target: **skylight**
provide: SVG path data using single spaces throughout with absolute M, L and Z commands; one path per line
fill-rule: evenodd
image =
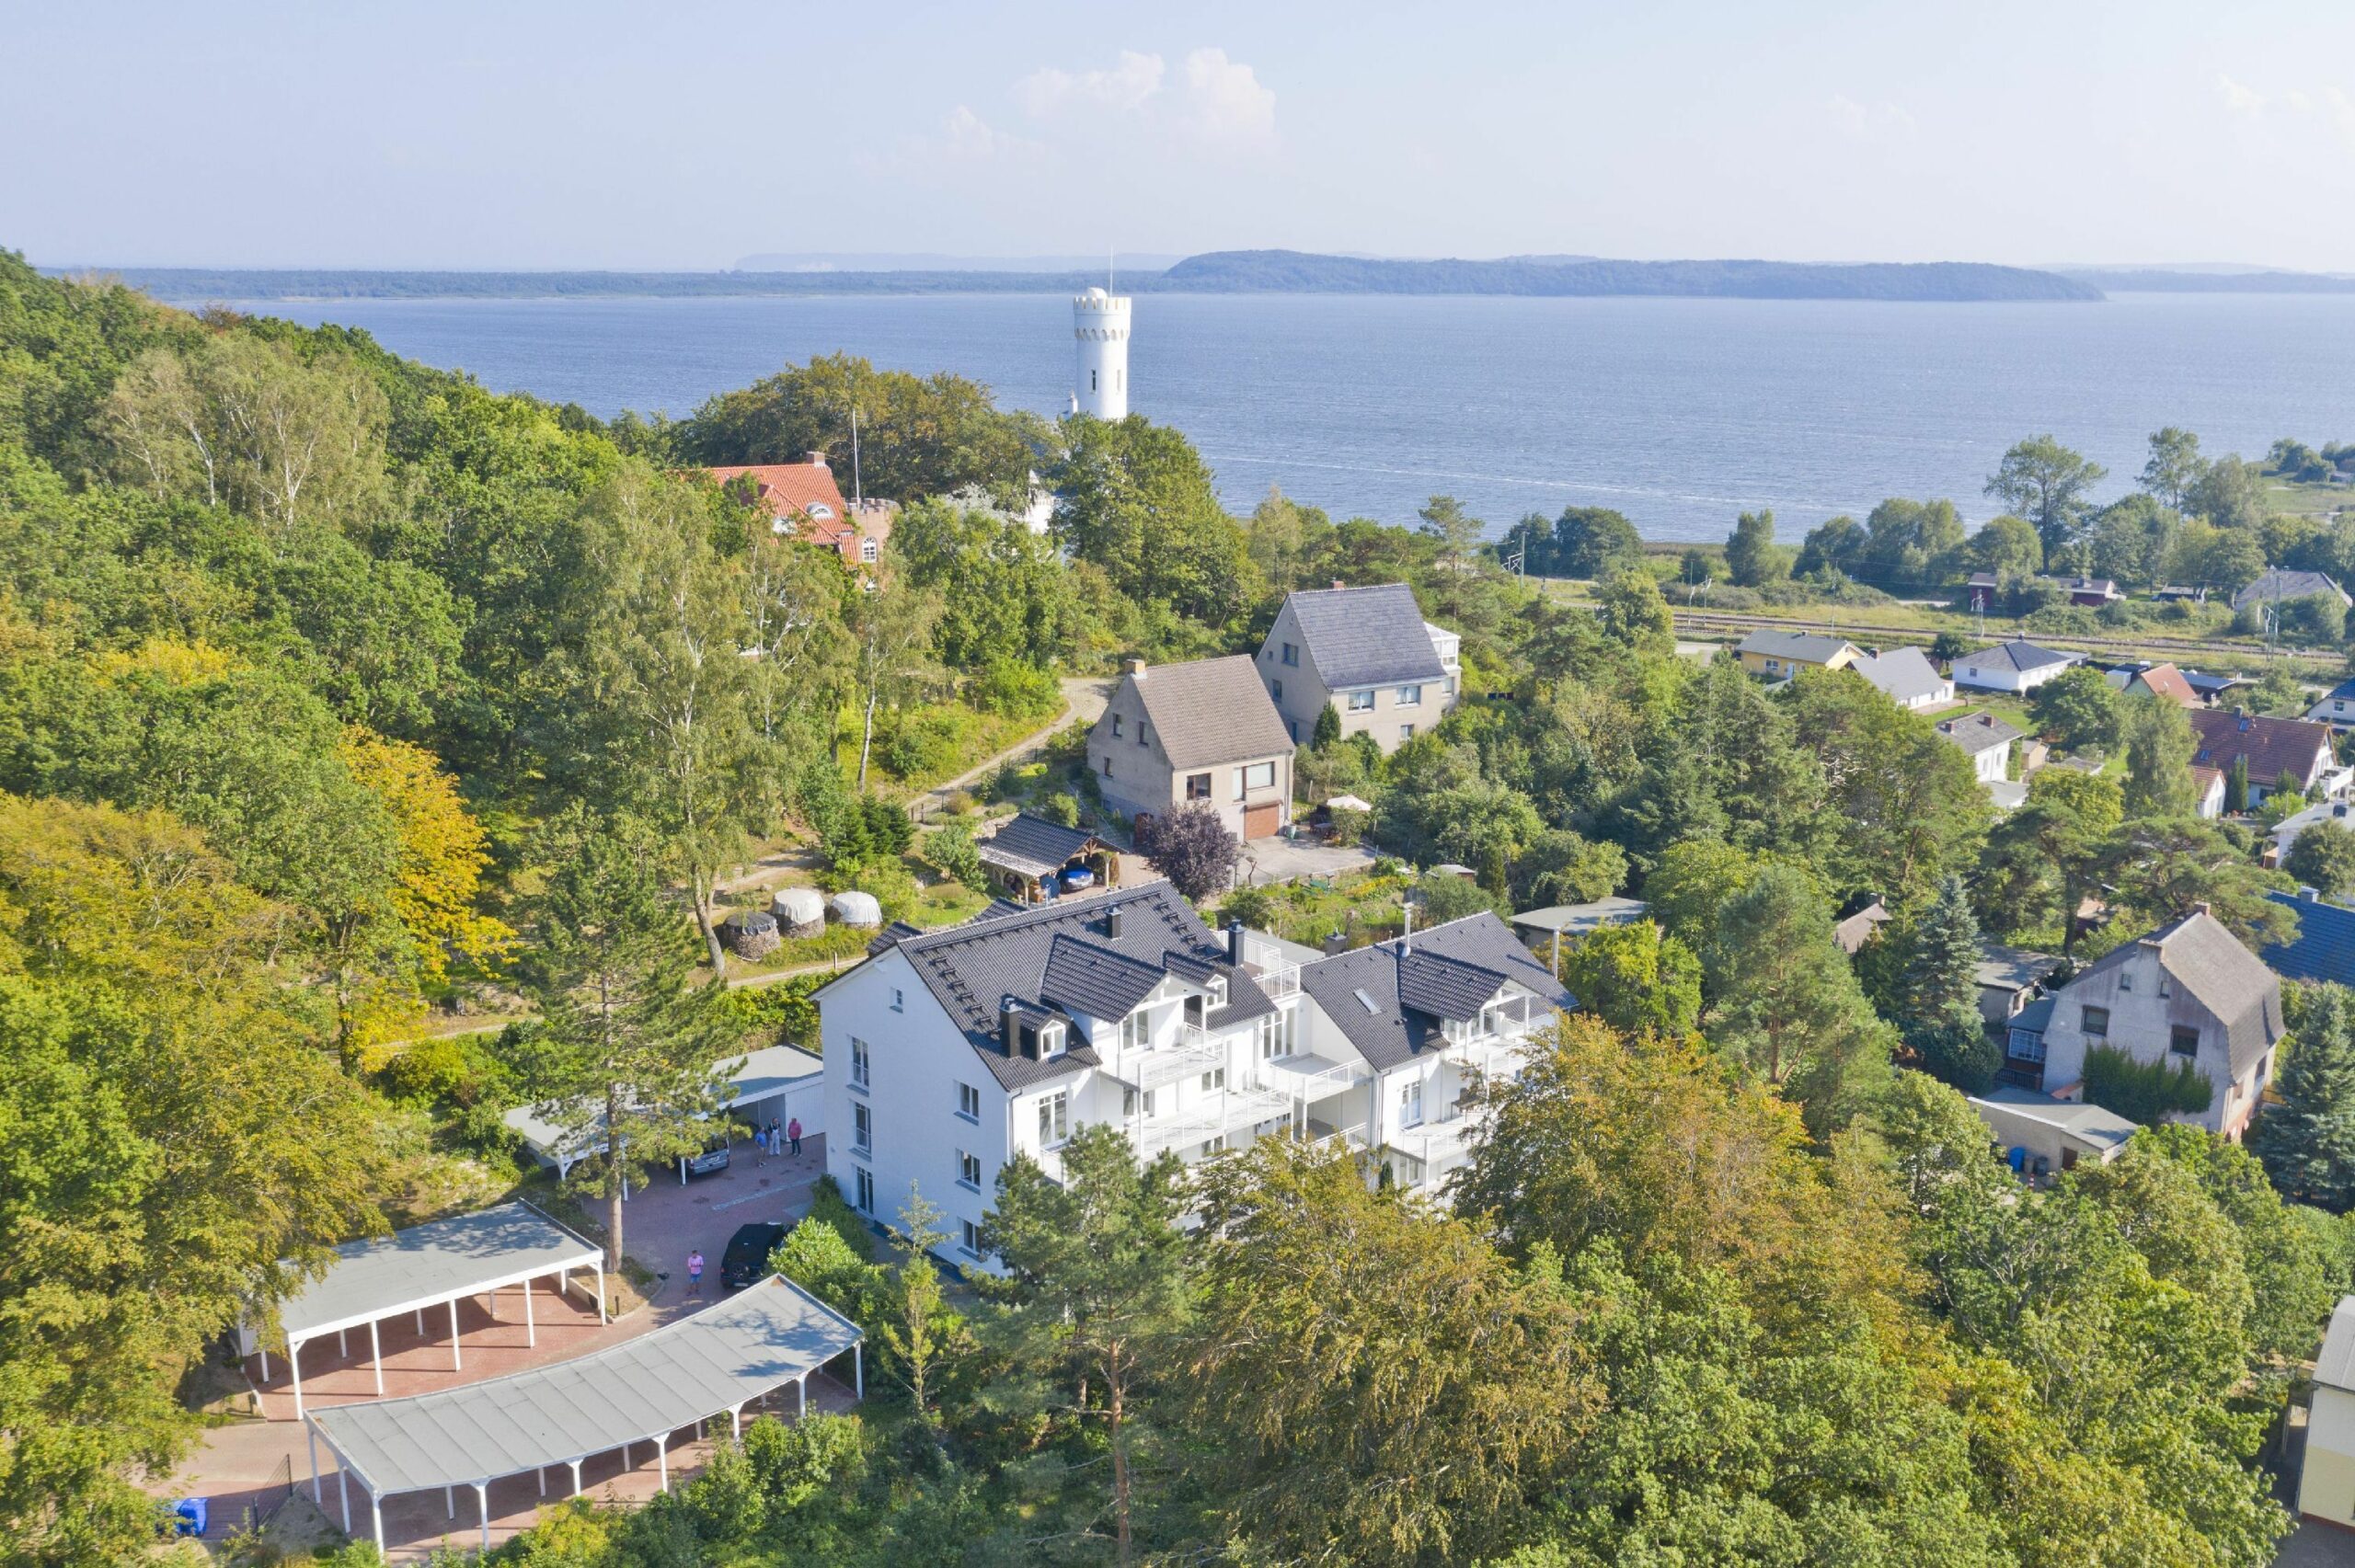
M 1351 993 L 1368 1014 L 1378 1016 L 1382 1011 L 1378 1003 L 1361 988 L 1355 988 Z

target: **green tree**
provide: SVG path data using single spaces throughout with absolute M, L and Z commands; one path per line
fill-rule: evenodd
M 1220 625 L 1242 612 L 1254 586 L 1244 532 L 1219 504 L 1208 468 L 1182 434 L 1133 415 L 1117 424 L 1082 418 L 1067 422 L 1068 452 L 1051 475 L 1059 495 L 1054 524 L 1059 537 L 1076 559 L 1102 568 L 1115 591 L 1145 608 Z
M 2119 730 L 2127 769 L 2122 804 L 2129 818 L 2170 818 L 2193 816 L 2198 797 L 2190 770 L 2197 744 L 2185 711 L 2171 702 L 2150 699 L 2126 703 L 2121 709 Z
M 2031 775 L 2025 807 L 2003 818 L 1992 830 L 1981 863 L 1979 887 L 1981 917 L 2007 934 L 2044 924 L 2061 928 L 2065 953 L 2075 933 L 2074 911 L 2096 882 L 2101 853 L 2123 819 L 2122 792 L 2116 779 L 2050 767 Z
M 2181 510 L 2204 465 L 2199 452 L 2199 437 L 2190 431 L 2168 425 L 2148 437 L 2149 457 L 2140 477 L 2143 489 L 2170 509 Z
M 2005 513 L 1990 520 L 1971 537 L 1967 555 L 1976 568 L 1995 574 L 2000 578 L 2029 577 L 2044 567 L 2044 544 L 2034 524 L 2024 519 Z
M 1680 1035 L 1691 1032 L 1697 1024 L 1702 1003 L 1700 961 L 1689 947 L 1648 919 L 1601 928 L 1564 952 L 1560 978 L 1581 1007 L 1617 1029 Z
M 980 1281 L 984 1292 L 1008 1309 L 1005 1323 L 1017 1348 L 1017 1365 L 1045 1368 L 1067 1414 L 1083 1424 L 1101 1424 L 1110 1455 L 1111 1505 L 1119 1560 L 1132 1561 L 1135 1503 L 1134 1454 L 1143 1413 L 1139 1396 L 1163 1373 L 1172 1340 L 1189 1321 L 1189 1270 L 1179 1219 L 1184 1208 L 1180 1165 L 1172 1154 L 1141 1164 L 1124 1133 L 1101 1124 L 1079 1127 L 1061 1150 L 1062 1179 L 1052 1179 L 1024 1155 L 1001 1169 L 983 1244 L 1005 1265 L 1005 1277 Z
M 913 698 L 940 677 L 930 655 L 934 633 L 945 602 L 938 591 L 919 587 L 888 566 L 875 576 L 871 590 L 856 596 L 847 617 L 852 642 L 853 677 L 860 725 L 860 747 L 856 786 L 862 794 L 867 786 L 879 711 Z
M 2248 1143 L 2283 1196 L 2341 1214 L 2355 1207 L 2355 996 L 2338 985 L 2296 985 L 2283 988 L 2291 1032 L 2271 1086 L 2280 1102 L 2257 1119 Z
M 2252 951 L 2294 938 L 2299 921 L 2294 910 L 2266 897 L 2293 886 L 2285 876 L 2260 868 L 2216 823 L 2187 818 L 2129 819 L 2104 845 L 2097 861 L 2099 876 L 2115 889 L 2112 901 L 2131 930 L 2183 918 L 2204 906 Z
M 2204 464 L 2184 498 L 2185 509 L 2222 531 L 2256 531 L 2269 515 L 2261 470 L 2231 453 Z
M 1528 1518 L 1533 1498 L 1591 1423 L 1597 1398 L 1570 1302 L 1541 1269 L 1517 1270 L 1470 1223 L 1370 1189 L 1353 1155 L 1269 1138 L 1211 1167 L 1202 1190 L 1201 1299 L 1185 1363 L 1185 1413 L 1200 1468 L 1228 1531 L 1270 1558 L 1387 1564 L 1472 1560 L 1511 1546 Z
M 2314 887 L 2333 899 L 2343 899 L 2355 891 L 2355 832 L 2338 821 L 2326 820 L 2310 825 L 2300 832 L 2282 865 L 2297 882 Z
M 1633 523 L 1618 511 L 1601 508 L 1568 507 L 1553 522 L 1548 570 L 1551 574 L 1598 580 L 1641 566 L 1642 543 Z
M 569 1180 L 606 1203 L 606 1268 L 617 1273 L 624 1254 L 625 1186 L 667 1163 L 701 1151 L 711 1134 L 705 1117 L 720 1104 L 733 1037 L 718 989 L 691 987 L 689 956 L 676 909 L 664 895 L 651 845 L 626 823 L 597 820 L 575 809 L 547 829 L 539 858 L 554 869 L 530 910 L 533 944 L 521 972 L 541 1019 L 511 1030 L 515 1066 L 540 1115 L 557 1128 L 556 1152 L 575 1163 Z
M 2250 795 L 2247 758 L 2245 754 L 2235 756 L 2226 775 L 2222 809 L 2225 816 L 2237 816 L 2248 810 Z
M 1985 486 L 1985 493 L 2001 500 L 2007 510 L 2027 520 L 2035 527 L 2047 557 L 2076 540 L 2090 506 L 2085 495 L 2108 475 L 2104 467 L 2066 448 L 2049 434 L 2025 439 L 2008 450 Z
M 2098 670 L 2081 664 L 2038 686 L 2029 697 L 2029 711 L 2042 736 L 2072 750 L 2107 750 L 2116 743 L 2124 699 Z
M 1852 575 L 1867 564 L 1870 535 L 1867 530 L 1855 519 L 1844 514 L 1828 519 L 1807 534 L 1793 567 L 1795 577 L 1812 578 L 1829 572 Z
M 1927 587 L 1935 570 L 1961 549 L 1965 536 L 1963 525 L 1951 501 L 1940 500 L 1924 502 L 1891 497 L 1876 507 L 1867 520 L 1868 533 L 1862 564 L 1878 580 L 1895 585 Z
M 1586 903 L 1610 897 L 1625 881 L 1628 874 L 1627 859 L 1615 844 L 1590 841 L 1570 829 L 1550 829 L 1537 832 L 1511 865 L 1512 897 L 1521 908 Z
M 1335 529 L 1327 514 L 1318 508 L 1302 506 L 1273 487 L 1246 523 L 1248 555 L 1269 590 L 1280 594 L 1321 585 L 1315 578 L 1316 567 L 1333 550 Z M 1534 559 L 1531 569 L 1541 569 Z
M 1633 647 L 1662 648 L 1673 638 L 1673 619 L 1656 581 L 1648 571 L 1622 572 L 1604 582 L 1596 593 L 1598 621 L 1607 636 Z
M 1705 550 L 1695 547 L 1687 549 L 1680 559 L 1678 580 L 1688 587 L 1706 587 L 1715 578 L 1715 563 Z
M 2089 534 L 2092 570 L 2131 588 L 2146 588 L 2163 581 L 2175 553 L 2184 519 L 2146 494 L 2131 495 L 2101 509 L 2092 521 Z
M 942 1211 L 912 1185 L 892 1238 L 897 1259 L 889 1310 L 876 1326 L 891 1369 L 907 1389 L 912 1406 L 920 1419 L 931 1421 L 937 1385 L 972 1348 L 964 1319 L 947 1301 L 932 1253 L 948 1240 Z
M 1775 529 L 1772 510 L 1741 513 L 1726 548 L 1726 557 L 1732 581 L 1738 586 L 1754 588 L 1787 576 L 1788 560 L 1775 543 Z
M 1079 652 L 1086 620 L 1067 571 L 1050 539 L 1034 533 L 1017 517 L 952 499 L 925 501 L 902 509 L 893 521 L 889 551 L 910 586 L 937 596 L 941 609 L 933 628 L 932 654 L 951 670 L 981 670 L 994 661 L 1017 661 L 1047 670 Z
M 1442 560 L 1450 573 L 1462 571 L 1479 544 L 1486 524 L 1466 513 L 1456 498 L 1434 494 L 1418 513 L 1420 532 L 1438 543 Z
M 1937 876 L 1976 858 L 1993 813 L 1962 750 L 1937 734 L 1930 718 L 1895 706 L 1868 684 L 1844 671 L 1803 670 L 1782 696 L 1797 743 L 1813 754 L 1826 785 L 1821 810 L 1839 824 L 1812 851 L 1812 858 L 1822 875 L 1838 888 L 1873 888 L 1901 906 L 1925 897 Z

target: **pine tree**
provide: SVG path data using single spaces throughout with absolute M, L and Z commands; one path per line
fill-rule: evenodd
M 2223 809 L 2225 815 L 2237 815 L 2246 810 L 2248 804 L 2248 773 L 2246 757 L 2243 755 L 2234 759 L 2226 778 Z
M 2285 988 L 2292 1028 L 2272 1086 L 2282 1103 L 2259 1116 L 2248 1142 L 2284 1197 L 2342 1212 L 2355 1207 L 2355 994 L 2338 985 Z
M 1928 1023 L 1967 1013 L 1976 1020 L 1979 929 L 1961 876 L 1950 873 L 1940 879 L 1932 901 L 1913 924 L 1901 982 L 1904 1011 L 1908 1017 Z

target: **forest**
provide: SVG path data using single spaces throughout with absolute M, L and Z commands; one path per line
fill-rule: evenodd
M 519 1103 L 661 1104 L 618 1141 L 660 1164 L 733 1054 L 794 1029 L 791 1001 L 729 989 L 721 883 L 755 846 L 795 834 L 862 886 L 956 868 L 963 818 L 918 831 L 900 805 L 994 719 L 1038 723 L 1062 675 L 1254 647 L 1292 588 L 1404 580 L 1464 642 L 1465 705 L 1391 756 L 1320 738 L 1299 759 L 1304 792 L 1358 794 L 1399 881 L 1440 860 L 1476 870 L 1420 891 L 1467 909 L 1637 893 L 1654 915 L 1564 956 L 1582 1002 L 1510 1086 L 1449 1208 L 1372 1186 L 1347 1159 L 1274 1139 L 1195 1167 L 1140 1166 L 1113 1130 L 1084 1131 L 1060 1186 L 1018 1162 L 1000 1178 L 993 1237 L 1006 1280 L 945 1281 L 915 1197 L 885 1241 L 826 1196 L 778 1254 L 786 1272 L 869 1326 L 879 1371 L 860 1415 L 754 1425 L 695 1479 L 648 1508 L 566 1507 L 494 1556 L 510 1563 L 1072 1562 L 2264 1564 L 2288 1521 L 2260 1459 L 2330 1304 L 2355 1276 L 2355 1006 L 2330 987 L 2296 993 L 2281 1094 L 2249 1150 L 2171 1127 L 2027 1201 L 1961 1096 L 1995 1070 L 1970 1009 L 1980 933 L 2086 956 L 2202 903 L 2252 942 L 2290 924 L 2246 829 L 2196 818 L 2181 714 L 2086 691 L 2051 712 L 2124 765 L 2037 775 L 2024 808 L 1998 820 L 1960 751 L 1855 678 L 1815 671 L 1771 692 L 1728 662 L 1682 658 L 1653 575 L 1606 572 L 1592 608 L 1549 600 L 1505 571 L 1479 521 L 1437 497 L 1412 525 L 1330 517 L 1277 496 L 1235 519 L 1178 431 L 1005 414 L 973 383 L 880 372 L 846 356 L 792 367 L 677 420 L 598 419 L 389 356 L 362 333 L 167 309 L 118 284 L 51 280 L 0 254 L 0 1564 L 132 1562 L 153 1532 L 149 1489 L 202 1435 L 179 1390 L 248 1304 L 283 1299 L 334 1245 L 522 1177 L 496 1113 Z M 868 490 L 905 504 L 870 582 L 693 470 L 841 448 L 857 407 Z M 500 995 L 531 1016 L 459 1049 L 432 1024 Z M 1834 914 L 1867 891 L 1895 917 L 1854 962 L 1832 940 Z M 620 1160 L 574 1177 L 621 1253 Z M 1035 469 L 1058 494 L 1050 540 L 1013 517 Z M 2114 916 L 2088 932 L 2069 916 L 2097 884 Z

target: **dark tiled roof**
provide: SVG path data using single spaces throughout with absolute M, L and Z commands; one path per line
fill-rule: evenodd
M 1123 1018 L 1156 989 L 1166 976 L 1163 965 L 1135 958 L 1063 931 L 1053 934 L 1038 993 L 1044 1001 L 1097 1019 L 1115 1020 Z
M 1368 587 L 1295 591 L 1287 598 L 1312 664 L 1328 690 L 1393 683 L 1443 680 L 1444 671 L 1411 589 L 1403 582 Z
M 2301 919 L 2296 938 L 2267 947 L 2264 961 L 2280 976 L 2292 979 L 2355 986 L 2355 910 L 2325 901 L 2303 899 L 2278 891 L 2267 897 L 2295 910 Z
M 923 929 L 904 920 L 896 920 L 869 941 L 866 950 L 869 956 L 875 956 L 906 939 L 922 933 Z
M 2280 1040 L 2285 1029 L 2278 978 L 2222 923 L 2205 912 L 2194 912 L 2120 946 L 2091 966 L 2067 990 L 2085 979 L 2124 966 L 2142 950 L 2157 947 L 2163 970 L 2223 1025 L 2227 1036 L 2231 1074 L 2237 1080 Z
M 1844 648 L 1853 648 L 1853 645 L 1841 638 L 1823 635 L 1775 630 L 1758 630 L 1748 635 L 1737 647 L 1737 652 L 1816 664 L 1824 664 Z
M 1246 654 L 1151 668 L 1127 679 L 1133 684 L 1160 748 L 1173 768 L 1180 770 L 1291 754 L 1295 746 L 1258 674 L 1254 659 Z
M 2330 760 L 2330 727 L 2313 721 L 2238 715 L 2231 711 L 2210 709 L 2187 714 L 2196 738 L 2195 763 L 2229 771 L 2235 760 L 2246 756 L 2250 782 L 2269 789 L 2285 770 L 2310 784 L 2317 768 Z
M 1019 813 L 976 845 L 982 861 L 1036 878 L 1059 871 L 1072 860 L 1096 845 L 1096 836 L 1081 829 L 1068 828 L 1028 813 Z
M 1939 735 L 1972 754 L 1998 745 L 2007 745 L 2022 738 L 2024 732 L 1991 712 L 1984 709 L 1935 722 L 1935 728 Z
M 1507 976 L 1495 969 L 1451 958 L 1422 947 L 1414 949 L 1397 960 L 1396 977 L 1399 998 L 1403 1006 L 1445 1020 L 1463 1021 L 1476 1017 L 1484 1005 L 1506 983 Z
M 2008 1028 L 2041 1035 L 2048 1031 L 2056 1006 L 2054 998 L 2047 996 L 2028 1003 L 2009 1020 Z
M 2043 647 L 2023 639 L 2016 638 L 1992 647 L 1966 655 L 1962 660 L 1979 668 L 2027 671 L 2046 668 L 2057 663 L 2076 663 L 2080 656 Z
M 1493 971 L 1500 986 L 1509 978 L 1559 1008 L 1575 1007 L 1576 1001 L 1493 913 L 1485 912 L 1415 933 L 1408 943 L 1405 1001 L 1401 998 L 1402 960 L 1394 941 L 1318 960 L 1302 967 L 1301 986 L 1378 1072 L 1409 1060 L 1422 1050 L 1441 1047 L 1441 1018 L 1417 1003 L 1442 1000 L 1428 990 L 1418 955 L 1445 960 L 1456 970 Z
M 2333 597 L 2344 607 L 2349 603 L 2349 597 L 2327 575 L 2317 572 L 2269 568 L 2231 598 L 2231 607 L 2236 611 L 2254 601 L 2286 601 L 2315 595 Z
M 1058 899 L 1029 908 L 994 906 L 963 924 L 903 939 L 895 944 L 998 1081 L 1006 1088 L 1019 1091 L 1097 1061 L 1092 1050 L 1076 1047 L 1056 1060 L 1039 1061 L 1007 1052 L 1002 1034 L 1001 1001 L 1010 995 L 1018 1008 L 1051 1012 L 1058 1005 L 1050 993 L 1058 986 L 1114 985 L 1112 975 L 1143 966 L 1154 973 L 1209 970 L 1228 976 L 1229 1008 L 1210 1015 L 1213 1026 L 1271 1006 L 1250 978 L 1226 966 L 1224 946 L 1166 881 L 1090 896 Z M 1121 916 L 1118 937 L 1106 932 L 1107 911 L 1117 907 Z M 1109 1004 L 1111 993 L 1099 990 L 1096 999 Z

